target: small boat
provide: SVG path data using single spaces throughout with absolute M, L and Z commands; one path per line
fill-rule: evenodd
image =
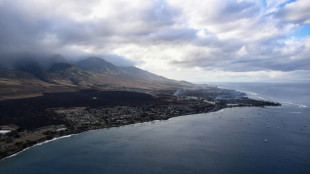
M 268 140 L 266 139 L 264 139 L 264 142 L 268 142 Z

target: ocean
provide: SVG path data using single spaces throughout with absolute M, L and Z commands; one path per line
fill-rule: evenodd
M 301 174 L 310 174 L 310 84 L 284 84 L 256 83 L 219 83 L 215 85 L 225 88 L 234 89 L 247 92 L 253 98 L 276 101 L 281 103 L 282 107 L 252 107 L 230 108 L 211 113 L 182 116 L 163 121 L 157 121 L 98 130 L 93 130 L 33 147 L 14 156 L 0 161 L 0 173 L 17 174 L 24 173 L 67 174 L 71 173 L 78 174 L 109 173 L 107 174 L 122 173 L 135 174 L 154 173 L 173 174 L 192 173 L 197 174 L 201 173 L 258 174 L 296 173 Z

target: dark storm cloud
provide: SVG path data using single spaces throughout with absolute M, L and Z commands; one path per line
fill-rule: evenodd
M 31 45 L 35 45 L 39 44 L 44 34 L 44 30 L 48 26 L 42 21 L 33 21 L 29 19 L 23 17 L 23 15 L 13 7 L 11 7 L 11 4 L 0 4 L 0 42 L 1 46 L 0 48 L 1 52 L 7 51 L 11 51 L 13 52 L 19 49 L 25 48 Z
M 3 1 L 0 5 L 0 50 L 3 52 L 30 51 L 41 50 L 57 51 L 62 49 L 66 46 L 71 44 L 76 45 L 98 47 L 102 47 L 110 42 L 109 38 L 114 36 L 121 37 L 125 40 L 128 38 L 132 39 L 136 39 L 136 37 L 146 36 L 161 29 L 174 23 L 174 19 L 178 15 L 178 11 L 166 5 L 164 1 L 160 1 L 156 3 L 149 9 L 144 9 L 135 13 L 135 15 L 130 14 L 117 16 L 112 18 L 84 20 L 79 21 L 71 18 L 65 15 L 57 14 L 52 14 L 33 17 L 33 13 L 38 13 L 33 8 L 33 12 L 17 8 L 14 1 Z M 177 34 L 172 31 L 164 31 L 155 37 L 164 39 L 171 37 L 171 38 L 180 36 L 183 33 Z M 133 24 L 133 28 L 127 27 Z

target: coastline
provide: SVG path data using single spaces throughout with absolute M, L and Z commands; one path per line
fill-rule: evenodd
M 67 106 L 59 105 L 63 107 L 49 107 L 49 103 L 43 107 L 44 112 L 54 119 L 54 121 L 49 122 L 47 126 L 39 127 L 35 129 L 15 129 L 8 134 L 2 135 L 1 143 L 0 156 L 1 160 L 12 157 L 30 148 L 63 138 L 69 137 L 80 133 L 92 130 L 116 127 L 159 120 L 167 120 L 174 117 L 214 112 L 223 112 L 224 108 L 241 107 L 255 107 L 280 106 L 280 103 L 265 101 L 251 99 L 246 97 L 240 98 L 240 92 L 233 92 L 229 94 L 228 99 L 224 97 L 224 99 L 215 99 L 213 95 L 200 92 L 198 94 L 194 92 L 194 96 L 189 95 L 175 96 L 162 96 L 156 99 L 152 98 L 151 101 L 145 102 L 141 101 L 133 104 L 128 101 L 119 103 L 112 105 L 105 106 L 102 104 L 98 103 L 98 105 L 87 105 L 88 103 L 83 101 L 83 106 L 76 106 L 72 107 L 73 103 Z M 22 100 L 21 101 L 13 101 L 17 103 L 23 103 L 26 101 Z M 140 95 L 133 93 L 134 97 L 139 97 Z M 191 91 L 182 91 L 186 93 Z M 203 97 L 195 97 L 201 95 Z M 64 98 L 62 95 L 60 99 Z
M 66 135 L 54 138 L 50 140 L 45 140 L 47 141 L 40 142 L 34 145 L 23 149 L 17 152 L 5 157 L 1 159 L 0 160 L 0 161 L 3 160 L 16 156 L 21 153 L 25 151 L 35 147 L 38 146 L 54 141 L 65 138 L 68 138 L 74 135 L 79 135 L 77 134 L 68 134 L 70 135 Z
M 128 125 L 132 125 L 145 123 L 149 123 L 153 121 L 170 120 L 168 119 L 178 117 L 190 115 L 196 115 L 194 114 L 185 114 L 187 115 L 183 115 L 173 116 L 166 119 L 158 119 L 150 120 L 142 122 L 128 123 L 130 124 L 124 124 L 116 126 L 115 125 L 107 127 L 97 128 L 86 130 L 70 134 L 67 134 L 62 136 L 56 137 L 50 140 L 46 140 L 25 148 L 21 149 L 18 151 L 11 154 L 8 154 L 8 156 L 6 156 L 0 159 L 0 161 L 8 159 L 17 155 L 21 153 L 34 147 L 38 146 L 54 141 L 65 138 L 68 138 L 72 136 L 81 134 L 82 133 L 94 130 L 105 129 L 116 127 L 120 127 Z M 222 112 L 227 108 L 232 108 L 230 107 L 226 107 L 224 108 L 219 108 L 218 110 L 214 110 L 209 112 L 205 112 L 197 113 L 195 114 L 210 113 L 214 112 L 214 113 L 218 112 Z
M 217 108 L 214 110 L 207 112 L 202 112 L 190 114 L 181 115 L 173 116 L 167 118 L 161 119 L 154 119 L 141 122 L 130 123 L 118 125 L 114 125 L 106 127 L 95 128 L 86 130 L 79 130 L 79 131 L 67 134 L 65 134 L 62 136 L 52 138 L 52 139 L 39 142 L 33 145 L 19 150 L 0 159 L 0 161 L 8 159 L 17 155 L 21 153 L 34 147 L 38 146 L 54 141 L 65 138 L 68 138 L 72 136 L 81 134 L 82 133 L 94 130 L 105 129 L 116 127 L 120 127 L 122 126 L 140 124 L 145 123 L 149 123 L 153 121 L 168 120 L 171 118 L 179 117 L 183 116 L 200 114 L 205 113 L 205 114 L 210 113 L 219 113 L 224 112 L 225 109 L 230 108 L 252 107 L 259 107 L 257 106 L 236 106 L 232 107 L 226 106 L 227 107 Z

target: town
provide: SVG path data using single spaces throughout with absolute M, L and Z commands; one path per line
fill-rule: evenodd
M 117 105 L 102 105 L 102 106 L 95 104 L 91 106 L 85 104 L 85 106 L 59 107 L 50 107 L 44 110 L 50 119 L 59 124 L 54 124 L 43 126 L 33 129 L 26 129 L 13 124 L 7 125 L 3 125 L 0 130 L 0 158 L 4 158 L 36 144 L 42 142 L 67 135 L 80 133 L 88 130 L 106 128 L 151 121 L 156 120 L 166 120 L 170 118 L 185 115 L 189 115 L 201 113 L 205 113 L 217 111 L 224 108 L 233 107 L 253 106 L 257 107 L 270 106 L 277 106 L 281 104 L 277 103 L 250 99 L 244 93 L 228 90 L 223 90 L 221 89 L 217 96 L 215 91 L 211 92 L 201 91 L 178 91 L 178 94 L 161 96 L 152 102 L 142 102 L 134 104 L 132 102 L 124 103 Z M 91 93 L 91 100 L 99 100 L 98 97 L 92 95 L 95 93 Z

